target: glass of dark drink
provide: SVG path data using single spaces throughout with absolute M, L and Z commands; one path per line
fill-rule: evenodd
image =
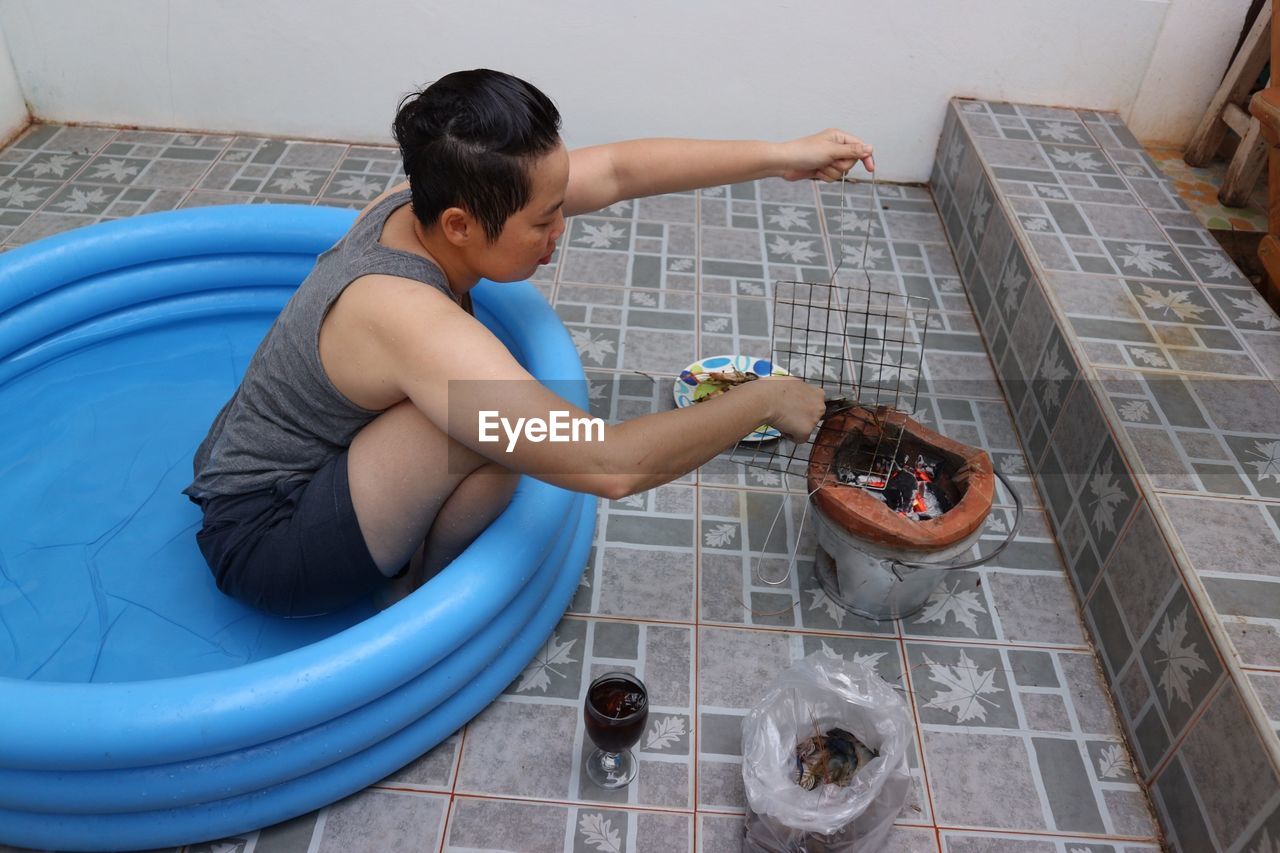
M 648 719 L 648 700 L 646 688 L 638 678 L 623 672 L 608 672 L 596 678 L 589 687 L 584 708 L 585 731 L 597 747 L 586 759 L 587 776 L 597 785 L 606 789 L 622 788 L 636 777 L 638 763 L 630 749 L 640 738 Z

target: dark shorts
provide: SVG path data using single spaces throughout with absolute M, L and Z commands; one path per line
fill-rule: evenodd
M 256 608 L 285 617 L 311 616 L 339 610 L 369 595 L 387 581 L 369 553 L 358 524 L 349 489 L 347 455 L 344 451 L 310 476 L 286 479 L 271 489 L 238 495 L 215 496 L 201 502 L 205 523 L 195 538 L 222 592 Z

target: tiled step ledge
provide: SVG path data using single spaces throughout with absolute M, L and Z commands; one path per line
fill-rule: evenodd
M 1066 563 L 1138 763 L 1172 846 L 1183 851 L 1266 849 L 1280 841 L 1280 744 L 1272 721 L 1280 715 L 1280 474 L 1280 424 L 1280 322 L 1192 215 L 1116 115 L 954 99 L 948 109 L 931 184 L 966 287 L 1015 416 L 1016 424 L 1064 551 Z

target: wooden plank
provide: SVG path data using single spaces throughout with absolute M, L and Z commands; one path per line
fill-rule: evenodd
M 1228 128 L 1221 118 L 1225 107 L 1242 99 L 1257 79 L 1263 67 L 1268 62 L 1271 38 L 1272 2 L 1267 0 L 1208 107 L 1184 154 L 1185 162 L 1193 166 L 1203 166 L 1211 162 Z
M 1271 147 L 1268 152 L 1268 233 L 1272 235 L 1280 235 L 1280 148 Z M 1276 283 L 1280 286 L 1280 278 L 1276 278 Z
M 1256 118 L 1252 118 L 1240 144 L 1229 165 L 1218 195 L 1219 202 L 1227 207 L 1246 207 L 1263 168 L 1267 161 L 1268 145 L 1261 132 L 1260 123 Z
M 1234 103 L 1229 103 L 1223 108 L 1222 119 L 1236 134 L 1242 138 L 1249 132 L 1251 116 Z
M 1262 295 L 1273 308 L 1280 312 L 1280 277 L 1280 244 L 1273 235 L 1267 234 L 1260 242 L 1258 254 L 1265 273 Z

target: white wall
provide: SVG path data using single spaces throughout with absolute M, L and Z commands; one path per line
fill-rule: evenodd
M 0 28 L 0 144 L 7 140 L 26 125 L 30 118 L 27 105 L 11 60 L 2 28 Z
M 629 3 L 594 0 L 475 0 L 471 3 L 437 0 L 170 0 L 114 0 L 109 4 L 70 0 L 3 0 L 0 15 L 27 100 L 40 118 L 386 142 L 396 102 L 408 90 L 455 68 L 489 66 L 523 76 L 543 88 L 560 105 L 570 146 L 644 135 L 786 138 L 837 124 L 875 143 L 882 178 L 925 181 L 930 170 L 947 98 L 958 95 L 1125 111 L 1134 105 L 1162 31 L 1170 0 L 648 0 Z M 1247 5 L 1247 0 L 1172 0 L 1192 25 L 1192 6 Z
M 1218 88 L 1242 29 L 1249 5 L 1248 0 L 1172 0 L 1161 34 L 1137 96 L 1125 117 L 1126 123 L 1140 140 L 1184 144 L 1200 122 L 1209 101 Z

